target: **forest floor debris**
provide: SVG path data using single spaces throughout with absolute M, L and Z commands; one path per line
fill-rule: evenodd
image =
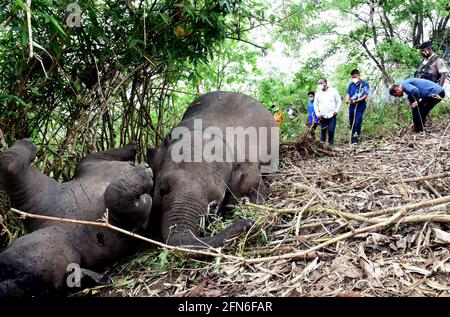
M 245 238 L 237 238 L 224 248 L 225 253 L 252 259 L 274 257 L 274 259 L 255 263 L 236 262 L 218 259 L 200 261 L 184 259 L 180 253 L 168 250 L 142 248 L 138 254 L 106 271 L 115 281 L 115 285 L 91 289 L 84 292 L 104 296 L 341 296 L 450 296 L 450 204 L 446 199 L 450 194 L 450 126 L 436 125 L 428 130 L 427 134 L 400 134 L 386 140 L 367 140 L 359 145 L 335 147 L 334 156 L 312 157 L 305 158 L 291 146 L 283 147 L 280 171 L 265 180 L 270 189 L 266 203 L 260 207 L 245 203 L 237 207 L 233 218 L 225 221 L 216 216 L 205 230 L 207 234 L 213 234 L 238 218 L 256 219 L 256 224 Z M 343 234 L 365 228 L 393 216 L 397 212 L 402 212 L 400 219 L 381 229 L 358 234 L 331 244 L 302 258 L 276 259 L 277 256 L 306 250 Z

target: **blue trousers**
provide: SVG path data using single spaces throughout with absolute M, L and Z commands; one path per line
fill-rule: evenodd
M 334 138 L 336 123 L 336 117 L 333 117 L 329 119 L 322 118 L 320 122 L 321 130 L 321 132 L 320 137 L 322 142 L 326 142 L 327 132 L 328 134 L 328 143 L 331 145 L 335 144 L 334 143 Z
M 350 127 L 352 130 L 351 142 L 354 143 L 359 143 L 360 141 L 361 135 L 361 131 L 363 116 L 364 112 L 366 108 L 366 104 L 362 105 L 358 105 L 354 104 L 349 106 L 349 115 Z

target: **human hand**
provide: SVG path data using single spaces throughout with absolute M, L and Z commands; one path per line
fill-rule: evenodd
M 333 114 L 333 117 L 337 116 L 337 113 L 335 111 Z
M 416 108 L 418 106 L 418 102 L 416 101 L 411 104 L 411 108 Z

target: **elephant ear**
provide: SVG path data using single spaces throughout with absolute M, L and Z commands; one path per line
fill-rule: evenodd
M 160 149 L 153 147 L 149 147 L 147 150 L 147 160 L 146 160 L 148 164 L 152 170 L 155 176 L 157 174 L 160 168 L 161 160 L 161 149 Z
M 158 150 L 156 147 L 149 147 L 147 150 L 147 161 L 152 161 L 156 158 Z
M 230 190 L 238 197 L 246 196 L 251 194 L 254 190 L 259 187 L 260 182 L 261 178 L 259 171 L 259 165 L 256 163 L 245 162 L 235 164 L 232 174 L 230 184 Z

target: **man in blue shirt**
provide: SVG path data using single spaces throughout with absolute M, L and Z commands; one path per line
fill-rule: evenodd
M 352 80 L 353 81 L 349 86 L 347 92 L 346 103 L 349 104 L 349 115 L 350 127 L 352 132 L 351 137 L 351 143 L 359 143 L 361 139 L 361 129 L 363 117 L 364 112 L 366 108 L 366 100 L 369 94 L 370 90 L 369 84 L 361 79 L 361 76 L 359 70 L 355 69 L 351 72 Z
M 413 78 L 405 80 L 401 85 L 393 85 L 389 91 L 390 95 L 397 97 L 402 97 L 405 92 L 411 105 L 415 132 L 423 132 L 426 117 L 433 107 L 445 98 L 445 90 L 439 85 L 431 81 L 424 79 Z
M 314 107 L 314 103 L 315 93 L 313 92 L 308 92 L 308 97 L 310 101 L 307 106 L 308 115 L 307 122 L 307 126 L 309 127 L 309 131 L 312 137 L 315 138 L 315 132 L 318 125 L 319 120 L 315 113 Z

